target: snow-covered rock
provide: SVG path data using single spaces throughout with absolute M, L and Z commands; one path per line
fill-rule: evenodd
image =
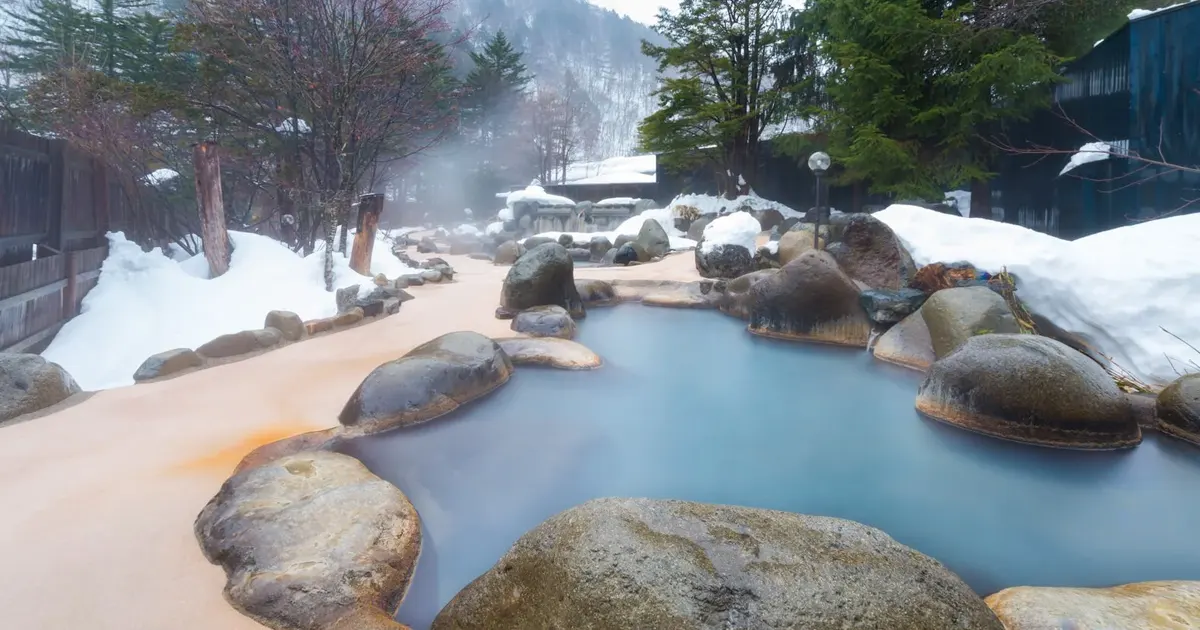
M 1200 239 L 1200 214 L 1174 216 L 1111 230 L 1074 241 L 1066 241 L 1018 226 L 984 219 L 963 218 L 913 206 L 894 205 L 873 215 L 894 229 L 918 265 L 940 262 L 969 261 L 980 269 L 995 273 L 1006 269 L 1017 277 L 1019 297 L 1033 310 L 1066 330 L 1080 334 L 1126 369 L 1147 382 L 1163 385 L 1174 380 L 1187 361 L 1198 359 L 1196 352 L 1174 336 L 1200 346 L 1200 265 L 1196 265 L 1195 252 Z
M 716 218 L 704 228 L 703 234 L 695 254 L 696 268 L 702 276 L 712 278 L 735 278 L 755 270 L 754 253 L 756 249 L 756 240 L 761 230 L 761 222 L 748 212 L 740 211 Z
M 120 233 L 109 233 L 109 251 L 96 286 L 84 298 L 80 315 L 66 323 L 42 356 L 65 367 L 85 390 L 96 390 L 132 384 L 134 373 L 147 357 L 176 348 L 194 348 L 224 334 L 261 328 L 266 315 L 272 310 L 288 310 L 307 320 L 336 315 L 335 295 L 324 290 L 322 250 L 303 258 L 272 238 L 248 233 L 229 232 L 234 248 L 228 273 L 209 280 L 208 265 L 202 253 L 176 262 L 157 248 L 147 253 Z M 405 266 L 391 253 L 388 238 L 380 234 L 373 251 L 371 274 L 383 273 L 390 278 L 417 271 Z M 370 278 L 352 271 L 344 254 L 334 253 L 334 285 L 339 288 L 358 284 L 365 293 L 375 286 Z
M 575 202 L 569 198 L 557 195 L 547 193 L 541 185 L 535 182 L 522 190 L 509 193 L 506 199 L 507 206 L 511 209 L 515 204 L 523 202 L 530 202 L 545 206 L 574 206 Z M 500 217 L 504 220 L 511 220 L 511 218 L 507 219 Z
M 174 170 L 166 168 L 162 168 L 152 171 L 143 178 L 149 185 L 157 187 L 173 180 L 179 178 L 180 174 Z

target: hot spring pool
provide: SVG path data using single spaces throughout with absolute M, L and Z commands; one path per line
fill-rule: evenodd
M 741 322 L 714 312 L 624 306 L 590 311 L 578 339 L 604 357 L 606 366 L 590 373 L 518 368 L 508 385 L 464 411 L 417 427 L 357 439 L 341 449 L 405 491 L 422 516 L 424 545 L 417 572 L 398 620 L 423 629 L 458 590 L 491 567 L 518 537 L 555 513 L 593 498 L 608 496 L 674 498 L 842 517 L 880 528 L 899 541 L 944 562 L 982 595 L 1013 585 L 1101 586 L 1145 580 L 1200 579 L 1200 499 L 1200 454 L 1192 447 L 1150 434 L 1139 448 L 1124 452 L 1082 452 L 1050 450 L 988 439 L 918 417 L 912 407 L 920 375 L 876 362 L 866 352 L 765 340 L 750 336 Z

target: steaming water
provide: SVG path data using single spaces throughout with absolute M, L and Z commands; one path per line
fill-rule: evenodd
M 592 310 L 582 323 L 580 340 L 605 357 L 606 367 L 588 373 L 519 368 L 508 385 L 461 413 L 422 426 L 357 440 L 344 449 L 407 493 L 423 517 L 424 549 L 414 582 L 397 619 L 420 630 L 457 591 L 492 566 L 520 535 L 557 512 L 598 496 L 645 496 L 742 505 L 848 518 L 881 528 L 896 539 L 944 562 L 982 595 L 1013 585 L 1106 585 L 1143 580 L 1200 579 L 1200 548 L 1194 532 L 1200 520 L 1200 450 L 1152 434 L 1134 451 L 1091 453 L 1040 449 L 989 439 L 919 418 L 912 409 L 920 375 L 875 362 L 865 352 L 758 339 L 747 334 L 738 321 L 714 313 L 629 306 Z

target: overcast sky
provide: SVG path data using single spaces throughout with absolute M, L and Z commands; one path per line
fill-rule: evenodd
M 675 9 L 678 5 L 678 0 L 588 0 L 593 4 L 613 10 L 634 20 L 648 24 L 654 24 L 659 6 L 666 6 L 671 9 Z
M 679 0 L 587 0 L 593 4 L 613 10 L 632 19 L 650 25 L 655 23 L 659 7 L 664 6 L 672 10 L 678 8 Z M 803 6 L 803 0 L 787 0 L 787 4 L 798 7 Z

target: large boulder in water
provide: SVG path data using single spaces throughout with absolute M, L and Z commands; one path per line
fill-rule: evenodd
M 444 335 L 415 348 L 401 358 L 381 365 L 371 372 L 358 387 L 339 415 L 340 423 L 357 434 L 368 434 L 421 423 L 450 412 L 489 393 L 507 381 L 512 373 L 512 362 L 497 343 L 489 338 L 474 332 L 455 332 Z
M 588 243 L 588 247 L 590 255 L 590 261 L 600 263 L 604 258 L 608 251 L 612 249 L 613 245 L 607 236 L 593 236 Z
M 986 287 L 975 286 L 941 290 L 931 296 L 920 309 L 929 330 L 934 351 L 937 357 L 945 357 L 973 336 L 987 334 L 1019 333 L 1020 329 L 1007 303 L 1001 296 Z
M 1158 428 L 1165 433 L 1200 446 L 1200 374 L 1190 374 L 1182 377 L 1164 389 L 1156 399 L 1156 416 L 1158 420 Z
M 0 423 L 5 421 L 52 406 L 81 391 L 79 386 L 66 370 L 57 364 L 47 361 L 38 354 L 0 353 Z
M 330 452 L 300 452 L 249 469 L 228 479 L 197 517 L 193 530 L 207 559 L 223 568 L 227 578 L 225 597 L 235 608 L 268 627 L 285 630 L 329 630 L 334 629 L 379 630 L 404 628 L 391 619 L 407 590 L 422 546 L 418 513 L 399 489 L 372 474 L 357 459 Z
M 879 325 L 889 326 L 898 323 L 918 310 L 928 297 L 922 292 L 915 289 L 904 288 L 897 290 L 887 290 L 871 289 L 863 292 L 860 296 L 860 301 L 870 320 Z
M 589 279 L 584 280 L 576 280 L 575 284 L 578 292 L 585 305 L 600 304 L 606 304 L 615 301 L 616 297 L 614 287 L 608 281 Z
M 645 262 L 667 255 L 671 248 L 668 234 L 661 224 L 656 219 L 645 219 L 634 242 L 639 247 L 640 261 Z
M 749 299 L 750 310 L 749 329 L 752 333 L 772 337 L 866 347 L 871 333 L 871 324 L 859 302 L 859 288 L 838 266 L 827 253 L 811 250 L 751 287 Z
M 559 306 L 550 305 L 530 308 L 520 312 L 512 320 L 511 329 L 516 332 L 525 334 L 535 337 L 554 337 L 566 339 L 571 339 L 575 336 L 577 328 L 576 324 L 567 311 Z
M 529 250 L 510 268 L 503 285 L 499 315 L 510 317 L 523 310 L 537 306 L 554 305 L 564 307 L 577 320 L 587 315 L 574 283 L 574 263 L 566 249 L 557 243 L 545 243 Z
M 596 499 L 558 514 L 522 536 L 493 568 L 462 589 L 435 618 L 432 630 L 541 630 L 551 628 L 607 629 L 611 628 L 652 629 L 800 628 L 811 630 L 1003 630 L 998 620 L 965 583 L 938 562 L 896 542 L 881 531 L 851 521 L 759 509 L 653 499 Z
M 919 389 L 916 404 L 917 410 L 926 416 L 969 430 L 999 438 L 1044 446 L 1079 449 L 1114 449 L 1136 446 L 1141 440 L 1141 433 L 1133 410 L 1126 396 L 1099 365 L 1064 344 L 1045 337 L 1019 334 L 989 334 L 969 338 L 959 349 L 933 363 Z
M 1008 630 L 1179 630 L 1200 628 L 1200 581 L 1161 581 L 1130 584 L 1106 588 L 1017 587 L 1005 589 L 988 597 L 986 601 Z
M 879 289 L 897 290 L 906 287 L 918 268 L 894 231 L 883 222 L 868 214 L 855 214 L 850 216 L 838 240 L 843 246 L 836 250 L 835 258 L 843 270 L 852 278 L 863 282 L 872 288 Z
M 929 330 L 920 311 L 918 310 L 890 328 L 877 339 L 873 347 L 873 355 L 882 361 L 921 371 L 927 370 L 936 359 L 932 346 Z
M 711 291 L 716 293 L 715 301 L 718 309 L 727 314 L 743 320 L 749 320 L 752 304 L 750 291 L 753 286 L 777 273 L 777 269 L 755 271 L 726 282 L 717 282 Z

